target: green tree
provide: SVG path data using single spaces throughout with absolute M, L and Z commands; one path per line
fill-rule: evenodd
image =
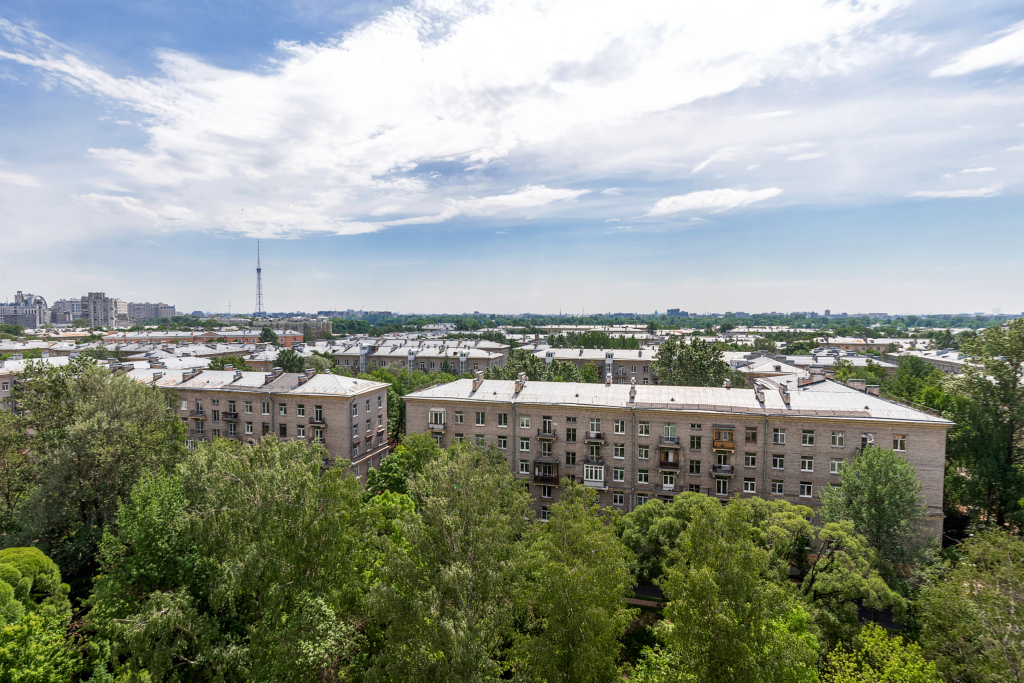
M 224 370 L 225 365 L 231 365 L 235 371 L 253 371 L 253 368 L 247 365 L 243 357 L 232 355 L 218 357 L 212 358 L 209 367 L 210 370 Z
M 304 369 L 314 369 L 319 373 L 330 373 L 335 365 L 333 358 L 325 358 L 324 355 L 314 351 L 314 353 L 303 359 Z
M 699 680 L 734 681 L 813 681 L 817 679 L 818 642 L 808 629 L 809 615 L 796 601 L 772 562 L 770 551 L 754 543 L 755 531 L 749 520 L 749 511 L 740 505 L 699 506 L 678 540 L 680 558 L 668 568 L 662 584 L 669 602 L 664 615 L 674 624 L 667 642 L 684 671 Z
M 547 371 L 546 363 L 531 352 L 524 349 L 515 349 L 511 351 L 504 367 L 493 367 L 485 372 L 485 378 L 490 379 L 515 380 L 520 372 L 526 373 L 528 379 L 534 381 L 543 381 Z
M 940 683 L 941 679 L 936 671 L 935 663 L 925 659 L 919 646 L 914 643 L 904 644 L 902 637 L 889 635 L 884 629 L 876 624 L 869 624 L 863 628 L 857 639 L 857 648 L 850 652 L 841 646 L 830 652 L 822 678 L 822 683 Z
M 844 465 L 840 478 L 840 487 L 829 486 L 819 495 L 822 503 L 821 515 L 826 522 L 852 521 L 855 531 L 864 536 L 878 554 L 886 569 L 893 574 L 900 574 L 906 566 L 921 561 L 928 546 L 924 538 L 926 514 L 920 483 L 913 467 L 906 459 L 887 449 L 871 445 Z
M 274 330 L 270 327 L 263 327 L 260 332 L 259 338 L 260 342 L 276 344 L 278 343 L 278 336 Z
M 538 560 L 528 598 L 534 620 L 528 635 L 520 641 L 521 657 L 533 678 L 545 681 L 612 681 L 621 679 L 617 664 L 621 638 L 635 611 L 626 608 L 625 600 L 631 593 L 632 583 L 628 567 L 628 551 L 619 540 L 610 522 L 614 513 L 598 505 L 596 492 L 570 483 L 563 491 L 561 500 L 551 507 L 548 523 L 542 526 L 532 549 Z
M 526 542 L 531 526 L 530 495 L 511 473 L 506 461 L 498 452 L 457 445 L 425 465 L 423 473 L 410 479 L 409 491 L 419 514 L 400 525 L 401 544 L 390 544 L 380 567 L 381 580 L 376 591 L 377 616 L 383 627 L 384 641 L 370 672 L 372 679 L 414 681 L 475 681 L 496 679 L 509 667 L 507 645 L 515 630 L 514 607 L 522 594 L 525 578 Z
M 991 520 L 1000 525 L 1010 522 L 1018 528 L 1024 527 L 1024 510 L 1020 504 L 1024 494 L 1024 318 L 1016 318 L 1003 327 L 991 327 L 964 343 L 964 350 L 971 362 L 960 377 L 948 381 L 949 389 L 967 398 L 968 402 L 959 402 L 953 416 L 958 423 L 972 425 L 970 429 L 951 436 L 949 454 L 951 486 L 958 494 L 958 503 L 979 509 Z
M 778 349 L 775 341 L 767 337 L 759 337 L 755 339 L 753 346 L 754 351 L 766 351 L 774 353 Z
M 554 360 L 548 364 L 543 377 L 543 381 L 554 382 L 582 382 L 582 376 L 579 370 L 572 364 L 566 361 Z
M 412 434 L 404 437 L 403 441 L 381 462 L 379 468 L 369 468 L 366 489 L 368 495 L 380 495 L 387 492 L 406 494 L 409 476 L 422 473 L 424 466 L 440 456 L 441 449 L 429 434 Z
M 35 464 L 28 456 L 28 434 L 21 418 L 9 412 L 0 411 L 0 534 L 11 534 L 15 532 L 14 519 L 19 506 L 29 492 L 37 473 Z
M 342 468 L 322 469 L 322 448 L 267 438 L 252 446 L 221 440 L 198 447 L 173 473 L 151 475 L 138 482 L 130 501 L 120 508 L 117 531 L 107 531 L 101 551 L 102 573 L 97 577 L 87 623 L 99 639 L 109 642 L 112 667 L 122 662 L 135 674 L 168 681 L 324 681 L 347 680 L 364 668 L 365 646 L 363 601 L 373 564 L 367 541 L 372 524 L 364 512 L 358 482 Z
M 921 626 L 920 642 L 926 655 L 936 660 L 938 670 L 947 680 L 968 682 L 1024 680 L 1024 612 L 1020 608 L 1021 597 L 1024 593 L 1024 540 L 1001 530 L 986 530 L 958 546 L 963 557 L 950 563 L 922 588 L 917 603 Z
M 585 383 L 600 383 L 602 379 L 596 365 L 592 363 L 584 363 L 580 371 L 581 381 Z
M 81 671 L 81 656 L 67 639 L 65 622 L 60 618 L 30 612 L 16 623 L 0 627 L 0 683 L 64 683 Z
M 114 375 L 89 361 L 78 360 L 61 367 L 32 363 L 26 370 L 14 396 L 31 430 L 29 442 L 30 452 L 38 467 L 38 477 L 29 497 L 22 502 L 14 522 L 24 530 L 20 537 L 7 537 L 7 543 L 32 542 L 54 559 L 72 585 L 87 581 L 94 568 L 97 548 L 105 526 L 114 521 L 118 502 L 128 498 L 134 485 L 144 473 L 165 470 L 178 462 L 184 453 L 184 426 L 170 409 L 174 397 L 155 387 L 140 384 L 121 374 Z
M 712 387 L 721 387 L 726 379 L 730 377 L 730 369 L 723 359 L 722 352 L 715 346 L 695 337 L 688 343 L 677 336 L 672 336 L 661 345 L 652 363 L 652 368 L 660 383 L 670 385 Z
M 284 372 L 293 373 L 299 373 L 303 371 L 305 367 L 304 358 L 297 352 L 290 348 L 279 349 L 275 362 L 276 366 L 281 368 Z

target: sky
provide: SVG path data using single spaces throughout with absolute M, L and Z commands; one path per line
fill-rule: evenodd
M 0 7 L 0 301 L 21 290 L 55 300 L 97 291 L 132 301 L 165 301 L 184 311 L 254 311 L 256 242 L 260 240 L 266 310 L 356 309 L 430 313 L 491 312 L 809 311 L 914 313 L 1024 311 L 1024 4 L 1015 1 L 799 0 L 786 1 L 418 0 L 412 2 L 7 0 Z

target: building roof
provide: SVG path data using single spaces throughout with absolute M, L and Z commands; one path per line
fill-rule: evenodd
M 790 389 L 790 403 L 786 405 L 779 390 L 764 389 L 764 402 L 759 402 L 755 389 L 678 386 L 542 382 L 527 381 L 522 391 L 515 394 L 515 380 L 484 380 L 477 391 L 472 391 L 473 379 L 461 379 L 453 382 L 424 389 L 404 396 L 405 400 L 452 400 L 547 405 L 560 405 L 599 408 L 630 408 L 694 412 L 734 413 L 768 416 L 788 416 L 898 421 L 948 426 L 951 422 L 845 386 L 832 381 L 824 381 L 804 387 Z M 634 387 L 636 392 L 635 399 L 629 396 Z
M 300 385 L 299 380 L 305 373 L 281 373 L 270 382 L 266 382 L 267 376 L 273 373 L 246 371 L 214 370 L 189 371 L 182 369 L 136 368 L 126 372 L 130 378 L 142 383 L 152 383 L 158 386 L 192 390 L 249 391 L 256 390 L 299 395 L 312 394 L 340 396 L 352 396 L 389 386 L 384 383 L 329 374 L 316 374 Z M 154 382 L 153 378 L 156 373 L 162 374 Z

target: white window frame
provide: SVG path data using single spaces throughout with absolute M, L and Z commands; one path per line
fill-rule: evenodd
M 626 432 L 625 426 L 626 424 L 625 420 L 617 419 L 613 421 L 613 434 L 624 435 Z
M 612 482 L 625 482 L 624 474 L 625 472 L 624 468 L 616 467 L 612 469 Z
M 638 459 L 644 460 L 648 460 L 650 457 L 650 447 L 645 445 L 639 445 L 638 448 Z
M 757 454 L 745 453 L 744 456 L 744 466 L 748 468 L 756 468 Z
M 831 434 L 831 447 L 843 447 L 845 442 L 845 432 L 837 432 L 833 431 Z
M 813 457 L 802 456 L 800 460 L 800 472 L 814 472 L 814 461 Z
M 906 452 L 906 445 L 907 437 L 904 435 L 897 435 L 893 434 L 893 452 Z
M 744 478 L 743 483 L 743 493 L 756 493 L 756 478 Z
M 815 434 L 814 430 L 802 430 L 801 435 L 801 444 L 804 446 L 815 446 Z
M 498 413 L 497 418 L 497 427 L 502 428 L 507 428 L 508 424 L 508 413 Z
M 455 424 L 464 424 L 464 411 L 454 411 L 453 422 Z
M 649 470 L 638 470 L 637 475 L 637 483 L 642 484 L 649 484 Z
M 845 460 L 841 458 L 830 458 L 830 474 L 838 475 L 841 474 L 843 467 L 845 463 Z
M 638 436 L 650 436 L 650 421 L 639 421 L 638 424 Z
M 784 482 L 781 480 L 771 480 L 771 495 L 784 495 Z
M 625 455 L 625 444 L 614 444 L 613 449 L 613 458 L 618 459 L 624 459 Z
M 519 448 L 520 452 L 530 452 L 530 441 L 529 437 L 520 437 L 520 441 Z
M 621 492 L 613 492 L 612 498 L 612 502 L 613 506 L 623 506 L 624 502 L 624 494 Z
M 773 445 L 786 445 L 786 428 L 773 428 Z
M 520 429 L 530 429 L 530 416 L 520 416 L 519 421 L 520 419 Z
M 772 469 L 782 471 L 785 469 L 785 455 L 773 454 L 772 457 Z
M 476 411 L 475 416 L 475 426 L 485 426 L 485 412 L 481 411 Z
M 301 438 L 305 438 L 305 425 L 299 424 L 296 426 L 297 432 L 297 437 Z
M 799 487 L 799 497 L 804 498 L 813 498 L 813 482 L 800 482 Z
M 507 450 L 507 437 L 503 436 L 499 436 L 501 437 L 497 437 L 497 444 L 499 449 L 503 450 Z

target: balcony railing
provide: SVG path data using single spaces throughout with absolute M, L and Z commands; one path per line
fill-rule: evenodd
M 239 416 L 237 412 L 231 412 L 225 411 L 227 412 L 222 412 L 221 416 L 225 420 L 237 420 Z
M 446 423 L 428 423 L 428 431 L 438 433 L 446 433 Z
M 663 469 L 678 469 L 680 465 L 679 461 L 671 461 L 663 459 L 659 461 L 659 467 Z
M 604 437 L 604 433 L 599 431 L 587 431 L 586 434 L 586 442 L 595 442 L 604 443 L 605 439 Z
M 322 417 L 313 417 L 308 420 L 309 424 L 321 427 L 326 427 L 325 419 L 321 416 Z
M 669 437 L 665 436 L 661 436 L 659 439 L 659 444 L 661 447 L 672 448 L 680 448 L 680 441 L 679 437 L 673 436 Z
M 586 462 L 594 464 L 600 464 L 604 462 L 604 455 L 589 455 L 589 454 L 579 459 Z
M 732 440 L 713 440 L 713 450 L 720 450 L 732 452 L 735 450 L 735 442 Z
M 712 464 L 711 471 L 713 475 L 726 476 L 733 476 L 735 473 L 733 465 L 726 465 Z
M 190 417 L 198 419 L 206 419 L 206 412 L 202 410 L 191 410 L 190 413 Z
M 582 483 L 586 486 L 597 489 L 608 489 L 608 479 L 600 480 L 584 479 Z
M 539 483 L 559 485 L 559 476 L 556 474 L 543 474 L 535 473 L 533 477 L 533 481 Z
M 556 434 L 553 428 L 548 428 L 540 427 L 537 431 L 537 437 L 541 439 L 549 440 L 553 440 L 556 438 Z

